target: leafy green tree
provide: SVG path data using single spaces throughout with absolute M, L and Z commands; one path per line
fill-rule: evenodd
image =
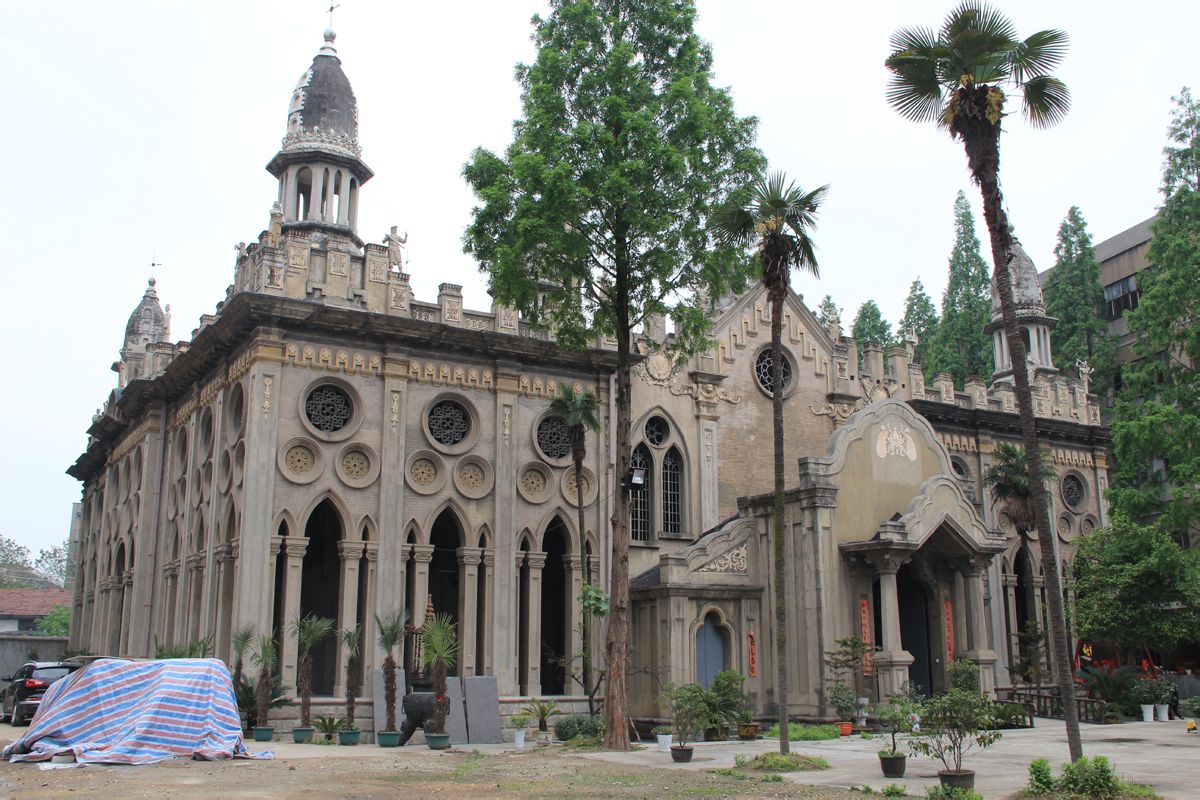
M 873 342 L 886 349 L 892 343 L 892 331 L 890 323 L 884 319 L 881 310 L 875 301 L 869 299 L 860 306 L 852 326 L 852 335 L 856 342 L 861 361 L 865 344 Z
M 783 173 L 777 172 L 755 182 L 746 197 L 738 196 L 717 209 L 712 223 L 719 240 L 732 245 L 756 245 L 755 259 L 761 268 L 761 278 L 771 305 L 771 330 L 774 481 L 773 504 L 773 541 L 777 685 L 776 693 L 780 730 L 780 753 L 787 754 L 790 748 L 788 724 L 788 694 L 786 558 L 787 552 L 784 518 L 784 450 L 782 317 L 793 267 L 818 276 L 818 266 L 810 233 L 829 186 L 807 192 L 793 183 L 787 183 Z
M 589 577 L 584 508 L 585 502 L 583 463 L 586 457 L 586 433 L 600 431 L 599 404 L 594 393 L 589 388 L 577 393 L 573 387 L 564 382 L 558 385 L 558 392 L 548 405 L 549 413 L 563 418 L 568 427 L 576 487 L 576 504 L 581 581 L 585 594 L 590 583 Z M 580 608 L 581 622 L 582 664 L 583 684 L 589 700 L 589 716 L 595 716 L 592 679 L 591 648 L 591 611 L 581 602 Z
M 1021 41 L 1012 22 L 999 11 L 977 0 L 963 0 L 951 11 L 938 31 L 920 27 L 899 29 L 890 37 L 893 51 L 884 64 L 894 75 L 887 92 L 888 101 L 903 116 L 919 122 L 935 122 L 963 144 L 972 179 L 980 188 L 993 258 L 994 280 L 1006 341 L 1014 365 L 1013 378 L 1027 467 L 1040 531 L 1039 541 L 1057 669 L 1056 675 L 1072 762 L 1082 757 L 1069 643 L 1058 562 L 1054 546 L 1047 494 L 1039 478 L 1042 465 L 1028 375 L 1022 367 L 1027 353 L 1018 329 L 1009 265 L 1014 257 L 1014 243 L 999 184 L 999 142 L 1006 101 L 1005 85 L 1020 94 L 1023 114 L 1036 127 L 1051 126 L 1063 118 L 1070 107 L 1069 93 L 1063 81 L 1049 74 L 1065 56 L 1068 37 L 1063 31 L 1042 30 Z
M 910 291 L 906 299 L 904 314 L 899 324 L 898 338 L 905 342 L 910 333 L 916 336 L 917 342 L 913 352 L 916 362 L 925 363 L 931 343 L 937 331 L 939 320 L 935 306 L 920 280 L 916 278 L 910 287 Z
M 1096 529 L 1079 540 L 1074 563 L 1076 578 L 1076 614 L 1080 632 L 1085 638 L 1111 640 L 1126 648 L 1172 649 L 1183 641 L 1195 640 L 1200 626 L 1200 551 L 1182 548 L 1169 534 L 1156 525 L 1140 525 L 1118 512 L 1113 517 L 1109 527 Z
M 73 550 L 68 540 L 56 546 L 40 550 L 32 565 L 33 569 L 50 579 L 60 586 L 66 586 L 68 581 L 74 576 Z
M 30 553 L 29 549 L 4 536 L 0 535 L 0 588 L 27 588 L 31 585 L 29 573 L 32 567 L 30 561 Z
M 1096 258 L 1086 223 L 1078 207 L 1073 205 L 1059 228 L 1055 252 L 1056 262 L 1043 290 L 1048 314 L 1059 321 L 1051 334 L 1055 365 L 1061 370 L 1074 374 L 1077 362 L 1086 361 L 1096 372 L 1091 381 L 1095 391 L 1105 393 L 1111 382 L 1116 360 L 1116 344 L 1107 334 L 1099 263 Z
M 991 339 L 984 330 L 991 318 L 990 277 L 976 233 L 973 213 L 965 193 L 959 190 L 954 205 L 955 240 L 948 262 L 948 282 L 942 298 L 942 314 L 925 363 L 925 375 L 930 381 L 938 372 L 950 372 L 958 388 L 962 388 L 968 376 L 990 377 L 994 367 Z
M 57 606 L 48 611 L 46 615 L 37 621 L 37 632 L 42 635 L 61 637 L 69 637 L 71 620 L 71 609 L 66 606 Z
M 1158 518 L 1161 528 L 1188 542 L 1200 533 L 1200 387 L 1200 375 L 1195 368 L 1200 361 L 1200 284 L 1195 267 L 1200 261 L 1200 191 L 1197 187 L 1200 159 L 1200 107 L 1186 88 L 1177 97 L 1168 134 L 1175 145 L 1164 148 L 1163 188 L 1167 198 L 1155 221 L 1147 256 L 1150 267 L 1137 275 L 1142 294 L 1138 308 L 1125 315 L 1135 336 L 1133 351 L 1140 358 L 1122 369 L 1123 384 L 1112 427 L 1116 466 L 1109 495 L 1113 508 L 1140 522 Z
M 514 125 L 514 140 L 502 157 L 480 148 L 464 168 L 464 176 L 480 200 L 464 236 L 464 248 L 479 261 L 497 302 L 515 307 L 534 324 L 550 330 L 561 347 L 583 349 L 607 335 L 616 339 L 615 475 L 628 475 L 630 459 L 630 400 L 633 329 L 650 315 L 670 314 L 676 328 L 670 351 L 678 356 L 705 347 L 711 324 L 701 299 L 744 289 L 753 269 L 743 253 L 729 247 L 714 247 L 707 226 L 710 209 L 761 171 L 764 159 L 753 145 L 757 122 L 736 116 L 729 93 L 711 85 L 712 51 L 694 32 L 694 3 L 671 0 L 551 0 L 549 16 L 534 18 L 535 63 L 517 67 L 524 116 Z M 629 490 L 621 484 L 613 504 L 612 531 L 611 612 L 606 633 L 605 746 L 628 749 L 627 678 L 629 622 Z

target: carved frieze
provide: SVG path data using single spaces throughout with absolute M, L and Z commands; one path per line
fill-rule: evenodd
M 299 346 L 295 343 L 287 343 L 285 350 L 285 361 L 290 361 L 293 366 L 344 372 L 348 374 L 377 375 L 381 373 L 381 358 L 376 354 L 350 353 L 344 350 L 310 345 Z
M 349 256 L 346 252 L 328 252 L 327 260 L 328 270 L 330 275 L 344 277 L 348 276 Z
M 702 573 L 746 574 L 748 570 L 748 545 L 744 543 L 720 556 L 710 561 L 696 571 Z
M 719 400 L 734 404 L 739 403 L 742 399 L 741 395 L 730 391 L 715 384 L 702 382 L 672 385 L 669 391 L 675 396 L 689 396 L 700 402 L 715 402 Z

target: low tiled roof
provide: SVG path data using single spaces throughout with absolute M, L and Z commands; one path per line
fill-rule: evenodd
M 0 617 L 41 617 L 57 606 L 72 606 L 72 592 L 65 589 L 50 589 L 0 589 Z

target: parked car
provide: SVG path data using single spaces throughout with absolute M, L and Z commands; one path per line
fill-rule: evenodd
M 13 726 L 29 724 L 36 711 L 47 688 L 56 681 L 81 668 L 82 663 L 68 662 L 27 662 L 11 675 L 0 679 L 9 681 L 0 701 L 0 721 L 9 721 Z

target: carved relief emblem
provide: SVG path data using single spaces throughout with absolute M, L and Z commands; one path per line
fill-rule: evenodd
M 748 549 L 747 544 L 743 544 L 712 560 L 696 571 L 702 573 L 712 573 L 743 574 L 747 573 Z
M 499 326 L 501 330 L 505 330 L 516 331 L 518 319 L 517 310 L 507 307 L 502 307 L 499 311 Z
M 910 461 L 917 461 L 916 447 L 910 434 L 906 428 L 897 423 L 890 423 L 882 426 L 877 438 L 875 448 L 877 456 L 881 458 L 897 456 L 906 458 Z
M 409 294 L 409 290 L 407 286 L 401 285 L 391 287 L 390 304 L 392 309 L 405 310 L 408 308 Z
M 307 243 L 299 242 L 290 242 L 288 246 L 288 266 L 300 269 L 307 269 L 308 263 L 309 249 Z
M 652 385 L 665 385 L 670 381 L 673 372 L 671 359 L 665 353 L 658 352 L 650 354 L 645 363 L 643 377 L 646 382 Z
M 330 252 L 328 256 L 329 274 L 339 276 L 347 276 L 349 263 L 349 255 L 341 252 Z
M 444 304 L 442 311 L 443 321 L 448 322 L 461 322 L 461 301 L 447 299 Z
M 368 273 L 370 281 L 384 283 L 387 279 L 387 264 L 385 260 L 377 257 L 368 257 Z

